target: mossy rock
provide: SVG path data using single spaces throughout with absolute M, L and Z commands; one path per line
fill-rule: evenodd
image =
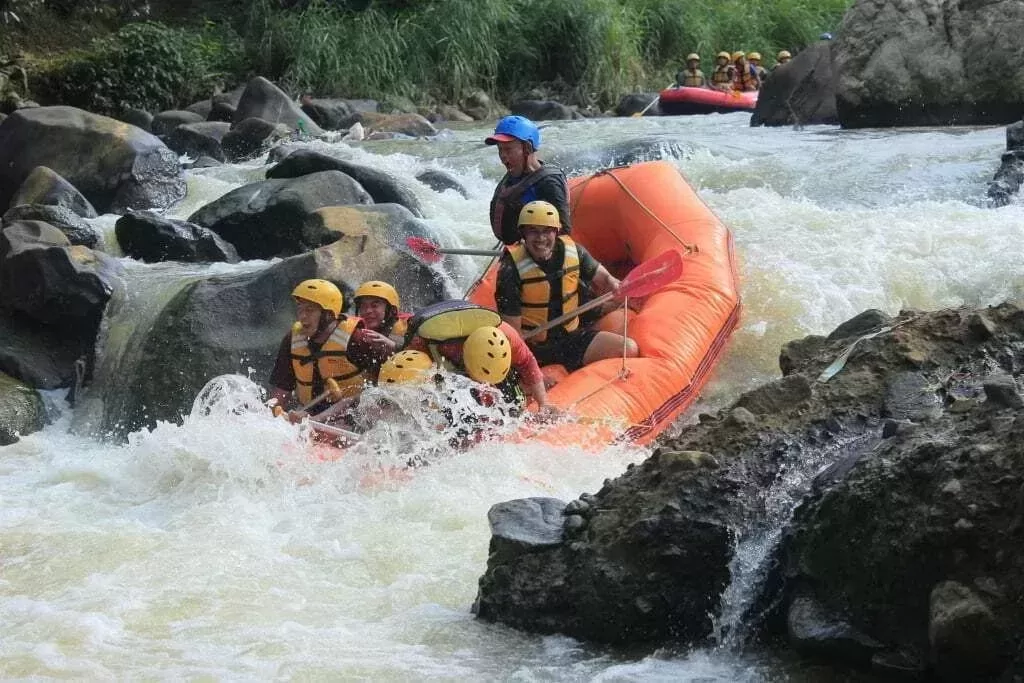
M 45 423 L 43 403 L 38 393 L 33 389 L 6 374 L 0 373 L 0 447 L 18 442 L 19 435 L 24 435 L 41 430 Z

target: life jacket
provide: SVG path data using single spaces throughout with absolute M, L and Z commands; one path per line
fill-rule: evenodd
M 387 335 L 396 345 L 396 349 L 400 349 L 403 347 L 408 329 L 408 321 L 411 316 L 410 314 L 400 313 L 399 316 L 392 326 Z
M 712 83 L 718 85 L 734 83 L 734 68 L 730 63 L 725 65 L 717 66 L 716 67 L 712 75 Z
M 545 178 L 552 176 L 560 176 L 564 177 L 564 173 L 556 167 L 543 165 L 538 170 L 523 177 L 517 183 L 506 186 L 506 181 L 511 177 L 507 173 L 502 179 L 491 201 L 490 210 L 491 225 L 494 236 L 508 246 L 517 243 L 520 239 L 518 220 L 521 210 L 525 203 L 522 199 L 523 195 L 532 187 Z M 568 217 L 562 216 L 563 228 Z
M 681 85 L 685 87 L 703 87 L 705 84 L 705 77 L 702 71 L 699 69 L 692 71 L 689 69 L 685 69 L 681 72 L 684 76 Z
M 301 404 L 308 404 L 317 395 L 325 390 L 325 379 L 332 378 L 337 382 L 345 397 L 356 395 L 362 387 L 364 378 L 362 370 L 352 363 L 347 354 L 350 337 L 361 321 L 354 317 L 345 317 L 338 322 L 335 328 L 320 349 L 314 353 L 309 346 L 308 341 L 301 333 L 293 333 L 291 339 L 291 352 L 292 368 L 296 381 L 296 393 Z
M 564 247 L 564 255 L 560 268 L 548 275 L 529 254 L 525 246 L 521 243 L 509 248 L 509 253 L 515 264 L 520 278 L 520 297 L 522 309 L 522 328 L 525 332 L 542 326 L 550 319 L 556 318 L 579 307 L 580 297 L 580 262 L 578 248 L 571 238 L 562 235 L 558 239 Z M 556 280 L 561 280 L 561 299 L 552 305 L 552 283 Z M 562 328 L 566 333 L 576 330 L 581 323 L 578 316 L 562 324 Z M 544 342 L 548 336 L 548 330 L 531 338 L 531 343 Z
M 747 64 L 746 69 L 736 69 L 734 81 L 733 85 L 735 90 L 743 92 L 756 91 L 759 87 L 759 82 L 756 70 L 753 65 Z

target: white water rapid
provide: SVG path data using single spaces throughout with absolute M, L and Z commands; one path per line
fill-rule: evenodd
M 615 448 L 597 456 L 520 444 L 488 444 L 417 470 L 409 479 L 362 487 L 362 472 L 354 461 L 306 462 L 298 429 L 244 410 L 195 411 L 179 426 L 165 423 L 118 446 L 76 435 L 60 391 L 47 395 L 56 419 L 46 429 L 0 451 L 0 674 L 3 678 L 299 680 L 733 681 L 822 680 L 792 665 L 724 645 L 690 652 L 621 653 L 558 637 L 539 637 L 476 621 L 469 612 L 488 551 L 487 509 L 500 500 L 539 495 L 572 499 L 647 456 L 644 449 Z M 848 132 L 827 128 L 751 130 L 744 115 L 595 120 L 548 125 L 543 132 L 546 157 L 589 172 L 641 139 L 668 154 L 734 232 L 742 265 L 744 317 L 698 409 L 714 409 L 778 374 L 776 358 L 783 342 L 812 333 L 823 334 L 864 309 L 935 308 L 962 304 L 983 305 L 1024 296 L 1024 202 L 985 209 L 983 193 L 1005 144 L 1003 128 Z M 482 146 L 483 126 L 451 132 L 436 141 L 331 144 L 332 152 L 391 172 L 416 189 L 430 220 L 455 244 L 490 247 L 486 206 L 500 169 L 493 149 Z M 125 326 L 153 317 L 180 279 L 263 266 L 251 263 L 237 266 L 133 266 L 127 270 L 127 298 L 106 323 L 103 381 L 116 382 Z M 256 162 L 197 171 L 189 180 L 189 198 L 171 214 L 182 217 L 239 184 L 261 178 L 265 168 Z M 432 165 L 452 172 L 472 196 L 432 192 L 412 177 Z M 769 493 L 782 523 L 792 508 L 793 488 L 782 482 Z M 748 572 L 764 551 L 760 537 L 740 549 L 753 554 L 735 570 Z M 726 600 L 744 601 L 750 577 L 740 575 Z M 483 264 L 466 256 L 459 277 L 465 282 Z M 232 399 L 238 407 L 250 398 L 241 382 Z M 403 454 L 381 452 L 380 464 L 399 463 Z M 112 216 L 98 221 L 113 245 Z

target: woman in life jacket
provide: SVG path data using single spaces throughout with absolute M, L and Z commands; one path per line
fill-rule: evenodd
M 760 80 L 754 67 L 748 63 L 744 52 L 738 51 L 732 54 L 732 60 L 735 68 L 733 88 L 737 91 L 742 92 L 750 92 L 759 90 L 760 86 Z
M 716 56 L 716 65 L 712 74 L 710 88 L 721 91 L 729 91 L 733 89 L 733 84 L 735 77 L 735 70 L 731 63 L 731 54 L 725 51 L 721 51 Z
M 342 315 L 343 295 L 336 285 L 324 279 L 310 279 L 300 283 L 292 292 L 297 308 L 297 321 L 283 338 L 270 379 L 272 403 L 285 408 L 294 393 L 295 399 L 302 408 L 289 411 L 288 417 L 291 422 L 299 422 L 309 416 L 327 418 L 339 412 L 358 396 L 364 385 L 364 368 L 351 356 L 369 356 L 368 349 L 359 349 L 359 343 L 352 337 L 363 325 L 358 318 Z M 332 406 L 330 398 L 324 398 L 313 404 L 313 399 L 325 393 L 327 379 L 333 379 L 339 387 L 342 400 Z
M 485 145 L 497 145 L 499 158 L 506 172 L 496 188 L 490 204 L 490 220 L 494 236 L 508 246 L 519 241 L 517 218 L 524 205 L 539 198 L 557 206 L 565 234 L 569 234 L 571 227 L 569 205 L 569 190 L 564 172 L 557 167 L 546 165 L 538 158 L 537 151 L 540 146 L 540 131 L 532 121 L 521 116 L 507 116 L 498 121 L 494 133 L 485 139 Z
M 539 200 L 524 207 L 518 220 L 523 241 L 508 249 L 501 257 L 498 274 L 495 299 L 502 320 L 518 332 L 534 330 L 579 307 L 583 287 L 595 294 L 617 291 L 620 284 L 586 249 L 567 236 L 559 235 L 559 217 L 554 207 Z M 570 372 L 601 359 L 639 356 L 636 342 L 617 333 L 587 329 L 576 316 L 565 322 L 530 338 L 527 342 L 541 365 L 561 364 Z
M 700 63 L 700 56 L 696 53 L 691 53 L 686 57 L 687 67 L 676 74 L 676 87 L 706 87 L 706 79 L 699 67 Z
M 381 281 L 368 281 L 361 284 L 354 292 L 355 315 L 363 321 L 363 327 L 355 332 L 353 338 L 370 351 L 369 358 L 358 358 L 366 368 L 368 377 L 371 381 L 376 381 L 381 364 L 403 346 L 410 315 L 400 311 L 400 299 L 397 291 L 391 284 Z

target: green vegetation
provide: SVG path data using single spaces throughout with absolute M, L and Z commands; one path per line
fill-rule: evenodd
M 380 98 L 397 94 L 421 102 L 457 102 L 474 89 L 484 89 L 506 103 L 537 88 L 565 101 L 608 108 L 625 92 L 663 87 L 679 67 L 686 52 L 700 51 L 707 71 L 717 50 L 759 50 L 770 64 L 777 49 L 795 49 L 812 42 L 823 30 L 834 30 L 851 0 L 446 0 L 260 0 L 233 3 L 228 0 L 190 0 L 191 17 L 158 12 L 160 3 L 154 0 L 152 16 L 169 22 L 132 24 L 49 66 L 44 90 L 46 98 L 113 113 L 132 105 L 153 109 L 183 105 L 208 93 L 215 82 L 228 87 L 253 74 L 265 75 L 293 91 L 308 90 L 321 95 Z M 195 23 L 197 16 L 215 16 L 221 20 Z

